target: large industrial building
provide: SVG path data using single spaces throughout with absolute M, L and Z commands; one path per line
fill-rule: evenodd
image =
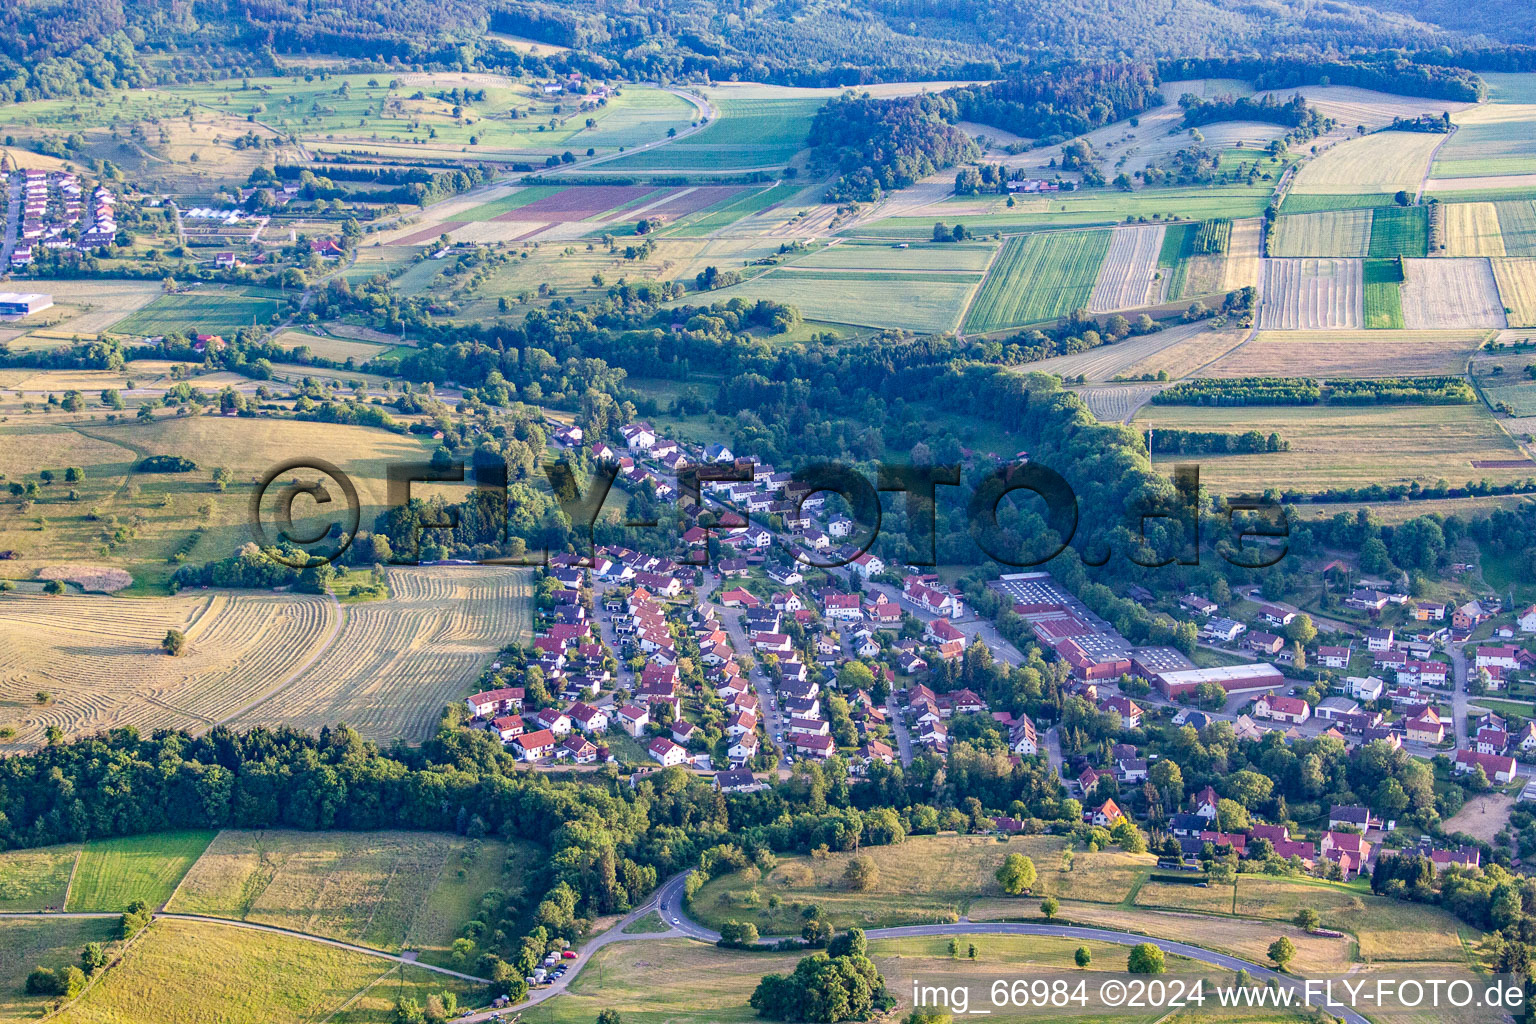
M 25 316 L 51 307 L 53 304 L 52 295 L 41 293 L 24 293 L 0 292 L 0 316 Z

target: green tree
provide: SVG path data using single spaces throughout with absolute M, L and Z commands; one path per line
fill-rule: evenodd
M 1293 960 L 1296 954 L 1296 949 L 1289 937 L 1281 936 L 1268 946 L 1267 955 L 1282 971 Z
M 1086 968 L 1090 965 L 1092 958 L 1090 949 L 1086 946 L 1079 946 L 1075 952 L 1074 957 L 1075 963 L 1081 968 Z
M 109 958 L 101 942 L 90 942 L 83 948 L 81 955 L 81 965 L 86 974 L 92 974 L 107 965 Z
M 1320 916 L 1316 910 L 1308 907 L 1303 907 L 1297 911 L 1294 920 L 1296 926 L 1310 933 L 1316 931 L 1320 925 Z
M 878 867 L 872 858 L 864 855 L 858 855 L 850 859 L 844 872 L 844 880 L 852 890 L 860 892 L 868 891 L 878 886 L 880 875 Z
M 622 1024 L 621 1016 L 617 1010 L 609 1008 L 599 1012 L 596 1019 L 596 1024 Z
M 1159 974 L 1165 972 L 1165 959 L 1163 951 L 1152 943 L 1141 943 L 1132 948 L 1128 956 L 1127 969 L 1132 974 Z
M 1048 896 L 1042 901 L 1041 908 L 1042 913 L 1049 921 L 1054 918 L 1059 909 L 1059 902 L 1055 896 Z
M 187 641 L 183 632 L 174 628 L 168 630 L 161 643 L 162 648 L 171 656 L 181 656 L 187 645 Z
M 1023 854 L 1015 852 L 1007 855 L 1003 863 L 997 870 L 995 876 L 1005 893 L 1011 896 L 1017 896 L 1031 890 L 1037 879 L 1037 870 L 1032 860 Z

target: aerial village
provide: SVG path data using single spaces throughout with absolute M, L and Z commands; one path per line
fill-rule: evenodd
M 706 529 L 694 508 L 677 550 L 656 553 L 601 546 L 589 557 L 555 555 L 540 576 L 533 644 L 506 649 L 465 704 L 464 725 L 491 731 L 529 767 L 566 771 L 620 765 L 634 777 L 672 766 L 709 775 L 722 793 L 751 792 L 807 763 L 824 765 L 834 757 L 855 776 L 947 758 L 957 737 L 1000 753 L 1014 766 L 1042 760 L 1079 802 L 1084 824 L 1112 829 L 1123 822 L 1162 837 L 1155 850 L 1171 864 L 1194 865 L 1202 858 L 1278 855 L 1303 870 L 1347 879 L 1367 870 L 1397 821 L 1363 805 L 1334 805 L 1304 834 L 1223 811 L 1230 802 L 1208 785 L 1173 808 L 1162 805 L 1155 726 L 1196 737 L 1214 729 L 1242 740 L 1332 739 L 1352 758 L 1379 743 L 1492 789 L 1519 785 L 1521 766 L 1536 763 L 1536 723 L 1514 732 L 1502 716 L 1468 702 L 1536 679 L 1536 607 L 1506 610 L 1495 600 L 1452 605 L 1417 601 L 1381 580 L 1339 578 L 1342 606 L 1380 627 L 1321 621 L 1257 594 L 1183 595 L 1175 607 L 1193 644 L 1136 647 L 1046 571 L 1009 573 L 991 584 L 1003 613 L 987 617 L 929 570 L 892 565 L 850 544 L 856 524 L 786 473 L 718 445 L 682 445 L 636 422 L 624 428 L 625 450 L 598 443 L 590 454 L 617 464 L 621 485 L 676 502 L 685 466 L 724 466 L 738 479 L 702 485 L 716 516 Z M 974 664 L 1024 664 L 1020 649 L 1032 642 L 1048 654 L 1049 672 L 1093 723 L 1093 738 L 1069 722 L 1038 723 L 1021 707 L 996 707 L 963 681 Z M 1477 846 L 1425 850 L 1439 867 L 1480 862 Z M 584 446 L 581 428 L 551 422 L 553 444 L 572 450 Z M 1001 833 L 1024 830 L 1027 823 L 1004 815 L 988 822 Z

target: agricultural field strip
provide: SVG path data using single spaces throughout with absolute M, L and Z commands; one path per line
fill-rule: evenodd
M 1508 326 L 1492 266 L 1488 258 L 1403 259 L 1404 281 L 1400 289 L 1404 326 L 1409 329 L 1504 328 Z
M 1363 314 L 1362 307 L 1363 296 L 1362 267 L 1360 259 L 1336 259 L 1326 258 L 1284 259 L 1271 258 L 1262 261 L 1263 282 L 1260 292 L 1259 330 L 1319 330 L 1361 327 Z
M 1166 279 L 1156 280 L 1167 226 L 1155 225 L 1116 227 L 1113 232 L 1089 301 L 1089 311 L 1100 312 L 1139 307 L 1161 301 Z
M 253 708 L 230 719 L 238 725 L 287 724 L 310 729 L 344 720 L 368 737 L 386 741 L 397 736 L 422 740 L 431 734 L 443 706 L 458 698 L 497 649 L 528 630 L 529 587 L 525 570 L 389 569 L 390 600 L 350 607 L 340 635 L 328 649 L 329 658 L 320 659 Z
M 327 620 L 335 618 L 334 606 L 320 597 L 217 592 L 142 602 L 116 601 L 110 615 L 102 615 L 107 597 L 42 598 L 15 594 L 0 605 L 0 635 L 10 640 L 0 646 L 0 701 L 28 709 L 17 727 L 16 744 L 35 744 L 47 726 L 56 725 L 71 736 L 117 726 L 203 728 L 216 724 L 256 693 L 268 692 L 274 679 L 290 680 L 294 662 L 317 657 L 329 642 L 319 642 Z M 159 644 L 168 628 L 181 628 L 189 640 L 189 652 L 180 659 L 167 659 Z M 31 696 L 40 689 L 52 693 L 51 703 L 39 707 Z
M 1086 305 L 1110 243 L 1111 231 L 1094 230 L 1081 232 L 1039 232 L 1010 237 L 994 261 L 963 319 L 967 330 L 985 332 L 1051 319 Z

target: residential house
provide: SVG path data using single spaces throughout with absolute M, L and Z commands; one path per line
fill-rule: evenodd
M 1106 799 L 1103 804 L 1087 813 L 1084 818 L 1092 824 L 1105 827 L 1112 826 L 1118 821 L 1126 818 L 1126 816 L 1113 799 Z
M 1113 711 L 1119 714 L 1123 729 L 1134 729 L 1139 728 L 1144 711 L 1131 699 L 1121 696 L 1112 696 L 1104 700 L 1100 705 L 1100 710 Z
M 570 706 L 567 712 L 575 726 L 583 733 L 589 735 L 600 735 L 606 732 L 609 726 L 609 717 L 607 712 L 600 708 L 578 701 Z
M 1487 727 L 1478 730 L 1473 743 L 1473 747 L 1477 752 L 1485 754 L 1504 754 L 1509 745 L 1509 734 L 1503 730 Z
M 1190 611 L 1203 616 L 1209 616 L 1215 613 L 1219 607 L 1216 602 L 1190 592 L 1179 599 L 1180 606 Z
M 1368 650 L 1374 653 L 1390 650 L 1394 646 L 1395 638 L 1394 631 L 1389 628 L 1372 628 L 1365 631 Z
M 1359 829 L 1362 833 L 1374 828 L 1380 828 L 1383 823 L 1366 808 L 1356 805 L 1334 805 L 1330 808 L 1328 829 L 1332 830 L 1347 826 Z
M 1340 669 L 1348 667 L 1352 654 L 1352 649 L 1348 646 L 1321 646 L 1318 650 L 1318 660 L 1323 668 Z
M 1516 773 L 1516 763 L 1513 758 L 1503 755 L 1482 753 L 1472 750 L 1459 750 L 1456 755 L 1453 767 L 1457 773 L 1470 773 L 1481 767 L 1490 781 L 1496 784 L 1503 784 L 1512 781 Z
M 714 785 L 722 793 L 747 793 L 756 792 L 766 788 L 767 784 L 757 780 L 749 769 L 739 768 L 718 772 L 714 779 Z
M 587 764 L 595 762 L 598 757 L 598 747 L 582 735 L 572 735 L 563 742 L 558 749 L 559 755 L 570 759 L 577 764 Z
M 650 721 L 649 710 L 645 707 L 638 706 L 633 704 L 627 704 L 619 709 L 618 719 L 623 730 L 629 735 L 635 738 L 643 736 Z
M 521 735 L 525 732 L 525 724 L 520 716 L 513 715 L 494 718 L 490 728 L 504 744 Z
M 647 750 L 650 757 L 664 767 L 669 767 L 681 765 L 687 761 L 686 749 L 667 737 L 656 737 L 650 741 Z
M 1255 704 L 1255 714 L 1264 718 L 1296 724 L 1304 723 L 1311 715 L 1311 710 L 1306 701 L 1299 698 L 1275 694 L 1263 694 Z
M 559 741 L 549 729 L 541 729 L 533 732 L 526 732 L 514 738 L 512 744 L 521 759 L 529 762 L 541 760 L 552 755 Z

